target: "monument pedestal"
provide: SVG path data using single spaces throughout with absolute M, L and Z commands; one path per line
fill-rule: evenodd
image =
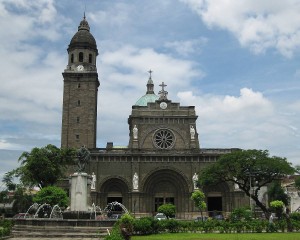
M 71 197 L 71 203 L 70 205 L 71 211 L 87 211 L 90 204 L 89 202 L 90 198 L 89 199 L 90 191 L 90 186 L 91 178 L 87 173 L 75 173 L 71 175 L 71 182 L 70 180 L 71 185 L 70 189 Z
M 132 144 L 132 148 L 137 149 L 139 147 L 138 142 L 138 140 L 136 139 L 134 139 Z

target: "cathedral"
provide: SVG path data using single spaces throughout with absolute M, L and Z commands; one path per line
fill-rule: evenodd
M 235 149 L 208 149 L 200 147 L 196 122 L 197 118 L 194 106 L 182 106 L 168 98 L 167 86 L 165 82 L 159 83 L 160 90 L 156 95 L 150 69 L 149 79 L 145 81 L 145 91 L 132 107 L 132 111 L 128 118 L 129 132 L 129 139 L 128 146 L 123 148 L 115 147 L 112 142 L 108 142 L 105 148 L 97 148 L 96 143 L 97 103 L 98 89 L 100 85 L 98 78 L 96 63 L 98 52 L 96 40 L 91 33 L 89 25 L 85 16 L 79 26 L 68 47 L 68 64 L 63 73 L 64 84 L 63 97 L 62 127 L 61 146 L 79 148 L 86 145 L 91 154 L 91 160 L 86 169 L 87 173 L 94 176 L 95 181 L 89 197 L 91 202 L 103 208 L 110 202 L 117 201 L 125 205 L 128 210 L 138 216 L 152 216 L 156 213 L 159 206 L 166 203 L 173 203 L 176 207 L 176 217 L 190 219 L 200 214 L 190 198 L 193 191 L 198 189 L 195 183 L 198 179 L 200 170 L 206 166 L 218 160 L 220 155 L 229 153 Z M 222 184 L 202 189 L 206 196 L 207 210 L 208 215 L 220 214 L 225 215 L 235 208 L 249 205 L 249 199 L 243 193 L 230 184 Z M 102 76 L 103 82 L 106 76 Z

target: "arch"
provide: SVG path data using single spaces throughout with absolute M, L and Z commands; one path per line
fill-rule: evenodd
M 74 54 L 72 52 L 71 56 L 71 60 L 70 58 L 71 63 L 74 63 Z
M 216 215 L 224 215 L 224 214 L 232 209 L 233 201 L 232 197 L 230 193 L 230 188 L 228 184 L 229 183 L 223 182 L 225 183 L 220 183 L 216 185 L 203 187 L 203 191 L 206 197 L 207 207 L 207 209 L 209 216 L 213 217 Z
M 160 168 L 150 172 L 141 182 L 141 188 L 146 203 L 142 207 L 141 212 L 157 212 L 159 206 L 166 203 L 171 203 L 175 205 L 179 214 L 188 210 L 188 206 L 190 194 L 189 188 L 190 188 L 185 176 L 177 170 L 169 168 Z
M 83 52 L 79 52 L 79 59 L 78 57 L 79 61 L 79 62 L 83 62 L 84 57 Z
M 128 183 L 124 178 L 117 176 L 111 176 L 102 180 L 99 186 L 100 187 L 100 191 L 98 203 L 99 201 L 101 206 L 105 207 L 108 203 L 117 201 L 118 202 L 122 204 L 128 208 L 129 204 L 129 187 Z
M 161 167 L 158 167 L 152 170 L 144 177 L 140 183 L 140 189 L 144 191 L 145 193 L 145 185 L 149 183 L 146 182 L 149 181 L 150 177 L 153 176 L 158 173 L 165 171 L 165 172 L 168 171 L 171 173 L 173 172 L 174 173 L 184 182 L 185 187 L 188 192 L 191 192 L 192 190 L 192 186 L 189 181 L 188 179 L 182 171 L 174 167 L 170 166 L 165 166 Z
M 89 54 L 89 63 L 92 63 L 92 58 L 93 60 L 92 54 Z
M 115 175 L 117 176 L 110 176 L 105 178 L 101 181 L 99 185 L 100 187 L 100 192 L 105 192 L 104 190 L 106 189 L 106 185 L 110 183 L 112 181 L 120 183 L 128 193 L 130 189 L 129 185 L 130 187 L 130 185 L 126 179 L 122 177 Z

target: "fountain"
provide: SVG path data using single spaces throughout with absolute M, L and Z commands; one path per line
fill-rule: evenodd
M 24 218 L 27 218 L 32 215 L 35 215 L 36 212 L 40 205 L 41 204 L 35 203 L 30 206 L 25 214 Z M 29 213 L 33 210 L 34 212 L 34 214 Z
M 112 219 L 116 219 L 120 218 L 120 217 L 123 213 L 128 214 L 129 212 L 126 207 L 122 204 L 116 201 L 110 203 L 109 202 L 105 208 L 104 208 L 103 212 L 107 214 L 106 215 L 107 217 Z
M 70 207 L 62 211 L 58 205 L 53 206 L 53 207 L 46 203 L 42 204 L 33 204 L 27 211 L 24 219 L 17 219 L 15 224 L 20 230 L 21 234 L 28 230 L 30 234 L 34 235 L 36 233 L 39 237 L 41 231 L 45 231 L 45 234 L 55 237 L 60 234 L 71 236 L 77 236 L 79 229 L 80 232 L 85 231 L 85 235 L 92 235 L 95 237 L 91 232 L 91 228 L 94 228 L 94 233 L 105 230 L 113 226 L 117 218 L 110 217 L 117 211 L 123 213 L 128 213 L 128 211 L 123 204 L 116 202 L 109 203 L 104 210 L 94 204 L 91 204 L 91 191 L 95 191 L 95 183 L 96 179 L 84 172 L 85 165 L 86 165 L 90 158 L 89 152 L 84 146 L 77 151 L 77 168 L 75 173 L 70 176 Z M 34 216 L 29 219 L 28 216 Z
M 58 205 L 55 205 L 52 209 L 50 216 L 51 219 L 63 219 L 63 217 L 61 209 Z
M 38 209 L 34 215 L 33 218 L 50 218 L 50 215 L 52 211 L 52 208 L 50 204 L 45 204 L 47 203 L 40 205 Z

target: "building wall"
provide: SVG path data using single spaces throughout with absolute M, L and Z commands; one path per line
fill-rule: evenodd
M 198 215 L 199 212 L 190 199 L 192 193 L 194 189 L 193 175 L 201 170 L 207 165 L 215 162 L 219 154 L 202 155 L 199 153 L 192 156 L 183 154 L 170 156 L 160 154 L 146 155 L 135 153 L 135 155 L 123 153 L 113 154 L 108 151 L 104 153 L 99 153 L 99 151 L 92 151 L 92 160 L 87 168 L 90 173 L 94 172 L 97 176 L 96 189 L 92 195 L 92 201 L 103 209 L 106 205 L 108 200 L 112 200 L 114 197 L 121 198 L 122 203 L 131 211 L 140 216 L 154 215 L 157 211 L 156 200 L 163 199 L 164 203 L 173 198 L 175 204 L 177 208 L 177 218 L 192 218 Z M 222 214 L 225 215 L 239 204 L 244 206 L 245 202 L 245 195 L 240 192 L 236 192 L 232 186 L 225 184 L 216 187 L 203 189 L 207 197 L 218 196 L 222 199 Z M 138 190 L 133 190 L 133 177 L 136 172 L 139 178 L 139 183 Z

